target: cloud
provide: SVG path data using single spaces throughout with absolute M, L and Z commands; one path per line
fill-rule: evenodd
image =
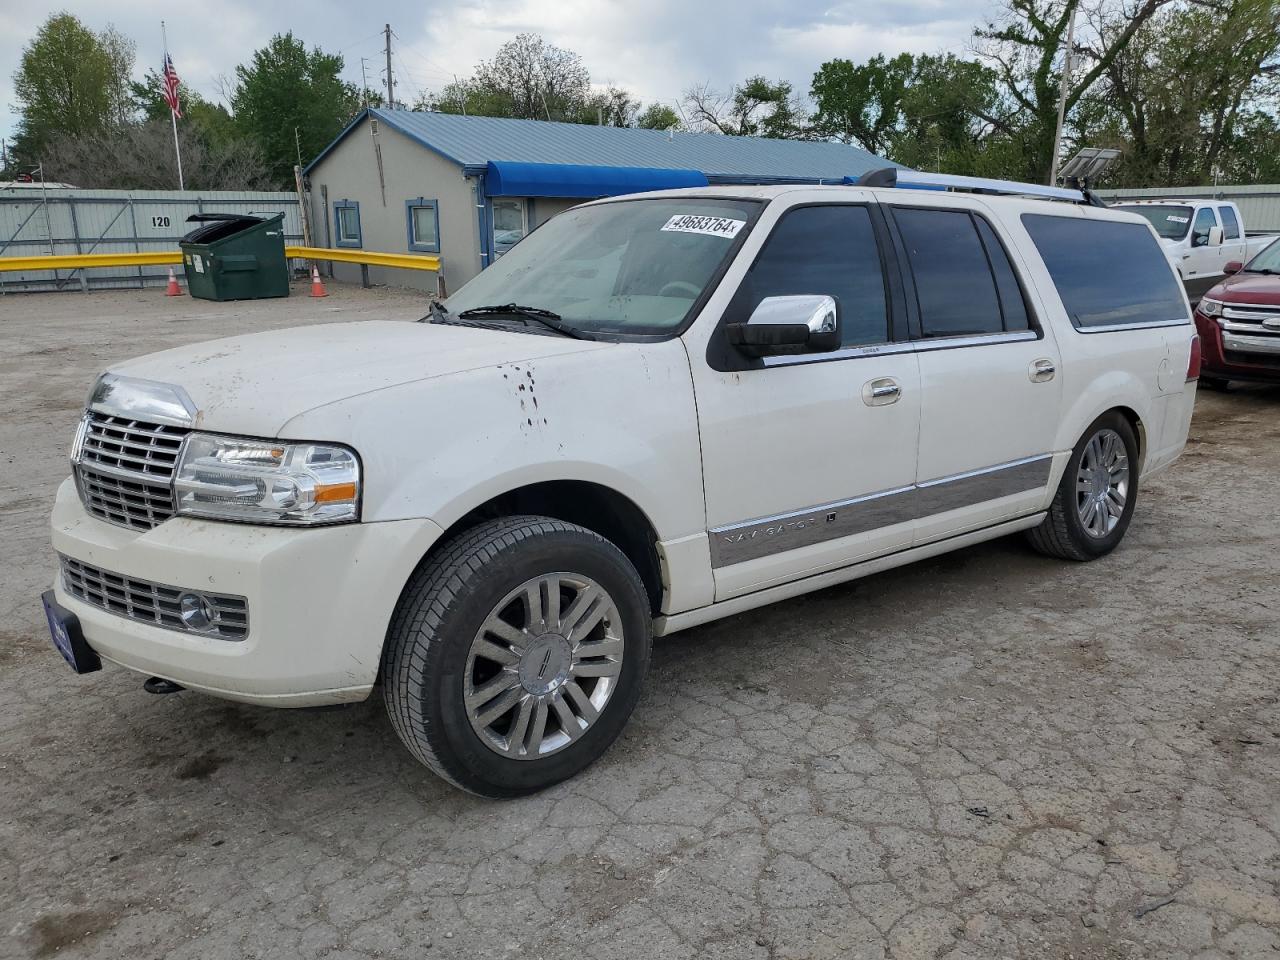
M 859 60 L 877 53 L 963 51 L 975 24 L 991 13 L 993 0 L 902 0 L 884 5 L 855 0 L 654 0 L 641 4 L 619 0 L 476 0 L 460 5 L 423 5 L 405 0 L 390 0 L 378 6 L 372 21 L 367 7 L 344 0 L 311 0 L 305 20 L 297 18 L 294 7 L 243 0 L 208 0 L 204 3 L 175 5 L 157 0 L 115 0 L 107 10 L 99 0 L 64 0 L 49 4 L 4 5 L 0 25 L 0 103 L 13 104 L 12 78 L 24 47 L 51 12 L 66 9 L 96 31 L 110 22 L 137 42 L 137 78 L 161 63 L 160 20 L 167 20 L 171 56 L 184 82 L 208 98 L 218 99 L 220 76 L 229 76 L 275 33 L 292 30 L 309 44 L 344 54 L 346 79 L 361 83 L 361 57 L 366 57 L 369 86 L 383 86 L 383 23 L 390 22 L 395 30 L 393 66 L 400 99 L 411 100 L 465 74 L 518 32 L 531 31 L 581 55 L 595 82 L 621 84 L 645 102 L 674 102 L 691 84 L 707 82 L 721 90 L 752 74 L 788 80 L 803 94 L 820 63 L 836 56 Z M 0 135 L 11 136 L 18 117 L 9 109 L 0 114 Z

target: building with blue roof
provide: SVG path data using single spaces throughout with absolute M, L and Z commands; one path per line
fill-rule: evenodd
M 857 147 L 831 142 L 783 140 L 369 108 L 358 115 L 303 171 L 310 185 L 313 242 L 317 245 L 440 254 L 445 284 L 450 291 L 476 274 L 541 222 L 582 200 L 650 190 L 719 184 L 836 183 L 891 164 Z M 376 280 L 404 284 L 407 272 L 381 274 L 372 267 Z M 339 278 L 355 279 L 357 268 L 339 264 L 334 267 Z

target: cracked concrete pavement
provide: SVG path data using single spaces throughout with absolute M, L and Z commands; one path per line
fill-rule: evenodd
M 495 804 L 456 792 L 415 764 L 393 736 L 379 700 L 330 712 L 286 712 L 229 704 L 190 693 L 151 697 L 122 669 L 75 678 L 49 646 L 37 598 L 53 574 L 46 519 L 86 387 L 109 360 L 228 333 L 355 317 L 417 317 L 425 304 L 411 294 L 333 287 L 334 297 L 226 305 L 166 300 L 155 291 L 0 298 L 0 569 L 0 957 L 261 958 L 471 957 L 708 958 L 1067 958 L 1193 960 L 1280 957 L 1280 584 L 1275 571 L 1280 532 L 1280 389 L 1201 393 L 1187 455 L 1145 486 L 1129 537 L 1113 557 L 1088 565 L 1051 562 L 1010 538 L 801 598 L 657 642 L 646 691 L 626 732 L 604 759 L 575 780 L 530 799 Z

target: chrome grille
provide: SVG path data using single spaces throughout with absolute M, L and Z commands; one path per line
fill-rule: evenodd
M 195 591 L 119 575 L 60 554 L 60 559 L 64 588 L 70 595 L 121 617 L 186 633 L 235 641 L 244 640 L 248 633 L 248 617 L 247 602 L 244 597 Z M 181 597 L 191 593 L 207 601 L 207 609 L 213 613 L 208 629 L 194 629 L 184 621 Z
M 82 499 L 89 513 L 110 522 L 137 529 L 150 529 L 173 516 L 172 478 L 187 429 L 90 411 L 87 415 L 77 455 L 76 470 Z

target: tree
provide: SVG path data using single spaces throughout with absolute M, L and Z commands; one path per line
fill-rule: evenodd
M 236 67 L 236 79 L 231 101 L 237 127 L 259 145 L 271 184 L 284 187 L 293 185 L 292 169 L 300 150 L 304 163 L 323 149 L 361 107 L 358 89 L 338 78 L 344 64 L 341 55 L 325 53 L 317 47 L 308 52 L 303 42 L 288 33 L 275 36 L 267 46 L 255 52 L 250 62 Z
M 184 85 L 179 88 L 181 118 L 179 128 L 190 127 L 197 131 L 211 144 L 223 144 L 242 137 L 230 112 L 223 105 L 208 100 L 192 89 Z M 170 108 L 163 95 L 163 78 L 156 70 L 148 70 L 143 82 L 130 82 L 130 95 L 134 113 L 144 121 L 161 120 L 169 123 Z
M 873 153 L 886 155 L 895 134 L 899 131 L 905 93 L 915 68 L 915 58 L 905 52 L 889 60 L 879 54 L 863 64 L 855 64 L 845 58 L 825 62 L 814 75 L 811 90 L 816 109 L 811 120 L 814 131 L 820 137 L 856 144 Z
M 730 135 L 778 138 L 795 138 L 805 135 L 800 123 L 800 107 L 789 82 L 780 81 L 773 83 L 761 76 L 752 76 L 727 94 L 719 93 L 706 84 L 690 87 L 685 94 L 685 105 L 694 125 L 703 129 Z
M 545 119 L 574 122 L 583 119 L 584 108 L 591 96 L 590 77 L 578 54 L 549 43 L 536 34 L 524 33 L 502 45 L 492 60 L 480 62 L 470 80 L 446 89 L 446 100 L 465 102 L 469 114 L 530 119 Z
M 664 130 L 680 128 L 681 122 L 679 114 L 669 106 L 659 103 L 654 103 L 647 107 L 636 117 L 635 124 L 639 128 Z
M 50 139 L 57 134 L 85 135 L 99 133 L 127 118 L 127 81 L 134 62 L 133 44 L 109 26 L 102 36 L 94 33 L 72 14 L 58 13 L 46 20 L 31 43 L 25 48 L 14 80 L 17 109 L 21 116 L 12 150 L 25 166 L 46 159 Z
M 1004 0 L 1004 14 L 975 31 L 979 56 L 995 69 L 1001 93 L 1015 109 L 1008 124 L 1023 145 L 1023 159 L 1015 173 L 1018 179 L 1043 182 L 1051 168 L 1060 91 L 1061 68 L 1065 59 L 1066 31 L 1073 11 L 1081 6 L 1081 0 Z M 1121 27 L 1110 34 L 1095 37 L 1089 62 L 1069 80 L 1065 104 L 1069 114 L 1153 15 L 1173 0 L 1119 0 Z M 1082 49 L 1090 45 L 1087 28 L 1092 14 L 1106 8 L 1115 8 L 1117 0 L 1090 0 L 1094 4 L 1078 24 L 1077 47 Z
M 1097 90 L 1082 102 L 1077 126 L 1090 143 L 1120 147 L 1125 153 L 1111 180 L 1130 185 L 1156 184 L 1179 185 L 1211 182 L 1216 175 L 1252 179 L 1273 164 L 1277 74 L 1280 70 L 1280 4 L 1273 0 L 1222 0 L 1209 7 L 1190 3 L 1163 10 L 1136 34 L 1126 48 L 1106 66 Z M 1098 17 L 1094 29 L 1104 38 L 1124 29 L 1121 19 Z M 1084 57 L 1095 57 L 1094 50 L 1086 47 Z
M 80 187 L 111 189 L 171 189 L 178 180 L 170 120 L 166 118 L 115 126 L 102 131 L 78 135 L 63 133 L 52 135 L 45 170 L 47 179 L 73 183 Z M 212 143 L 195 124 L 179 123 L 179 133 L 185 181 L 187 189 L 228 190 L 269 189 L 273 184 L 265 169 L 260 149 L 245 138 L 236 138 Z

